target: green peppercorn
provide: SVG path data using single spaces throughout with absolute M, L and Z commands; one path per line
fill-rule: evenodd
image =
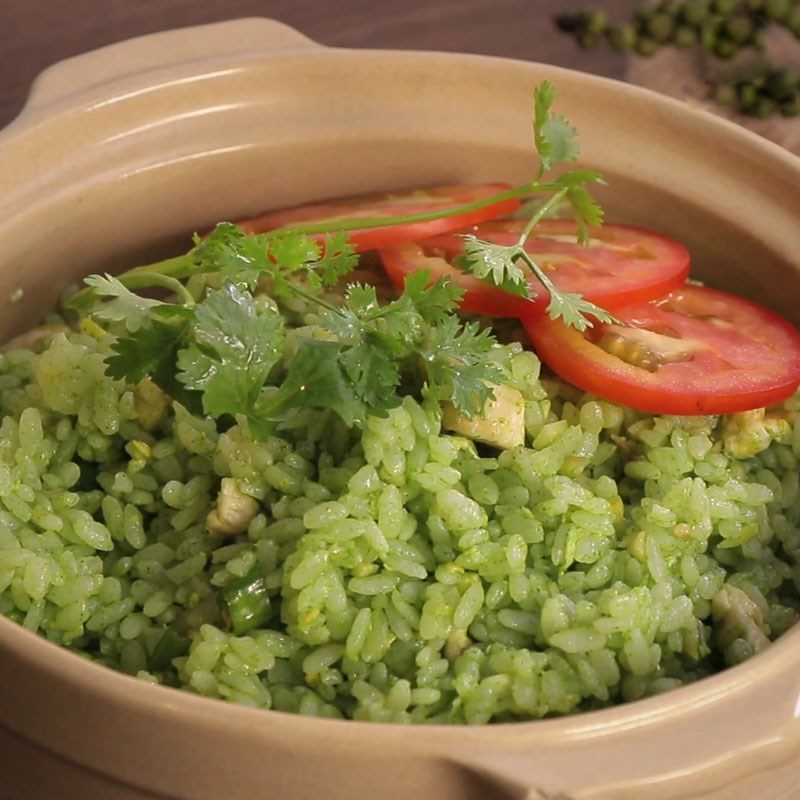
M 782 101 L 780 105 L 781 114 L 786 117 L 794 117 L 800 115 L 800 91 L 796 91 L 789 98 Z
M 761 119 L 766 119 L 774 115 L 778 109 L 777 103 L 771 98 L 762 96 L 758 101 L 755 107 L 752 111 L 753 115 Z
M 750 40 L 755 32 L 755 26 L 752 20 L 748 17 L 744 15 L 737 15 L 729 18 L 725 23 L 724 30 L 727 37 L 733 42 L 739 44 L 743 44 Z
M 679 15 L 684 5 L 683 0 L 662 0 L 658 7 L 661 12 L 674 16 Z
M 800 88 L 800 73 L 793 69 L 789 68 L 785 68 L 772 71 L 767 77 L 766 84 L 773 95 L 780 100 L 791 95 Z
M 764 36 L 763 31 L 757 30 L 752 39 L 750 43 L 750 46 L 759 51 L 764 52 L 767 48 L 766 44 L 766 40 Z
M 719 23 L 717 19 L 712 18 L 705 21 L 700 28 L 700 43 L 704 50 L 710 52 L 714 51 L 718 37 L 719 29 Z
M 631 25 L 622 25 L 624 26 L 610 28 L 607 32 L 608 41 L 614 49 L 623 52 L 629 52 L 634 49 L 637 39 L 637 34 L 635 28 Z
M 769 20 L 779 22 L 785 21 L 789 15 L 793 5 L 791 0 L 765 0 L 763 7 L 763 11 L 765 15 Z
M 716 13 L 723 15 L 728 15 L 734 12 L 739 4 L 740 0 L 713 0 L 713 8 Z
M 732 58 L 740 51 L 740 46 L 736 43 L 726 38 L 718 38 L 714 46 L 713 51 L 718 58 L 727 60 Z
M 687 24 L 696 27 L 705 21 L 708 17 L 710 12 L 708 0 L 687 0 L 682 12 L 682 17 Z
M 725 106 L 734 106 L 738 100 L 738 94 L 735 86 L 729 83 L 721 83 L 714 87 L 713 98 L 718 104 Z
M 648 35 L 658 43 L 665 43 L 671 38 L 674 28 L 674 20 L 672 16 L 662 12 L 658 12 L 651 17 L 646 24 L 645 29 Z
M 746 112 L 755 108 L 759 101 L 759 93 L 757 87 L 751 83 L 745 82 L 738 85 L 738 95 L 739 105 L 742 110 Z
M 688 48 L 696 46 L 698 44 L 699 38 L 697 31 L 693 28 L 686 25 L 681 25 L 677 27 L 673 36 L 673 41 L 676 46 L 680 48 Z
M 603 33 L 608 26 L 608 22 L 607 15 L 601 11 L 596 11 L 589 13 L 586 19 L 586 31 L 589 33 L 596 34 Z
M 660 44 L 653 39 L 646 36 L 639 36 L 635 45 L 635 50 L 638 55 L 645 57 L 654 55 L 660 48 Z
M 788 16 L 785 23 L 788 28 L 794 33 L 796 37 L 800 38 L 800 4 L 797 4 L 791 11 Z

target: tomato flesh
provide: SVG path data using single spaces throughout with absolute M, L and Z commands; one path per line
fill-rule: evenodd
M 598 229 L 589 229 L 591 240 L 587 247 L 577 243 L 578 225 L 572 220 L 544 220 L 535 228 L 535 236 L 527 240 L 525 247 L 560 291 L 580 293 L 589 301 L 608 309 L 661 297 L 684 283 L 689 275 L 690 255 L 682 244 L 658 233 L 626 225 L 608 224 Z M 491 243 L 509 246 L 517 242 L 527 221 L 522 219 L 488 221 L 461 232 L 431 238 L 421 243 L 426 250 L 438 252 L 451 260 L 463 250 L 463 234 L 468 233 Z M 532 272 L 529 277 L 529 287 L 535 303 L 527 305 L 527 313 L 538 313 L 549 297 Z
M 800 332 L 790 323 L 761 306 L 725 292 L 689 284 L 659 301 L 630 305 L 613 311 L 623 325 L 599 325 L 583 333 L 545 317 L 523 319 L 526 332 L 542 360 L 565 381 L 600 397 L 641 411 L 658 414 L 699 415 L 741 412 L 778 403 L 792 395 L 800 383 Z
M 239 221 L 238 225 L 248 234 L 259 233 L 286 227 L 330 221 L 342 221 L 449 211 L 453 208 L 486 199 L 512 189 L 509 183 L 489 183 L 487 184 L 444 186 L 382 194 L 372 194 L 324 202 L 271 212 L 258 217 Z M 404 242 L 417 240 L 468 226 L 514 212 L 520 205 L 519 198 L 511 197 L 483 207 L 455 215 L 419 222 L 352 230 L 348 235 L 356 250 L 361 252 Z M 326 234 L 311 234 L 317 240 L 323 240 Z

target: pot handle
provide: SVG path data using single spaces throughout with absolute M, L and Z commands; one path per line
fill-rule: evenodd
M 53 106 L 93 88 L 125 80 L 140 74 L 203 60 L 236 56 L 312 48 L 321 46 L 290 26 L 276 20 L 264 18 L 243 18 L 228 21 L 154 33 L 119 42 L 57 63 L 43 71 L 34 81 L 26 103 L 17 121 L 37 114 L 41 108 Z
M 490 796 L 499 800 L 640 800 L 645 797 L 649 800 L 674 800 L 678 798 L 699 797 L 701 789 L 704 797 L 712 793 L 714 797 L 727 797 L 731 786 L 739 783 L 741 788 L 735 798 L 762 796 L 767 785 L 776 791 L 770 797 L 796 797 L 798 763 L 800 759 L 800 718 L 793 716 L 789 721 L 773 731 L 771 735 L 745 747 L 718 754 L 714 759 L 685 768 L 669 769 L 659 774 L 641 775 L 635 778 L 593 778 L 590 784 L 567 792 L 545 785 L 553 780 L 553 774 L 540 782 L 533 777 L 538 771 L 535 766 L 526 764 L 525 759 L 500 753 L 487 754 L 459 759 L 457 763 L 468 776 L 467 783 L 481 786 Z M 632 752 L 628 743 L 621 752 Z

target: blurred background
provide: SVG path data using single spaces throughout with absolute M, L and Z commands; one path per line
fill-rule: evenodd
M 377 0 L 103 0 L 0 0 L 0 128 L 16 116 L 36 75 L 52 63 L 113 42 L 161 30 L 250 16 L 272 17 L 288 23 L 322 44 L 345 47 L 419 49 L 469 52 L 552 63 L 643 85 L 729 118 L 800 154 L 800 0 Z
M 571 38 L 556 32 L 551 17 L 571 6 L 563 0 L 0 0 L 0 126 L 7 124 L 20 109 L 32 80 L 43 68 L 59 60 L 127 38 L 166 29 L 247 16 L 265 16 L 283 20 L 319 42 L 333 46 L 464 51 L 548 62 L 620 78 L 624 69 L 625 57 L 606 48 L 584 53 Z M 603 7 L 620 18 L 630 15 L 637 0 L 603 0 Z

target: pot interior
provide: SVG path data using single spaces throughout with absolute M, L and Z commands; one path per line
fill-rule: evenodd
M 791 214 L 800 207 L 800 187 L 775 148 L 704 115 L 686 113 L 675 104 L 608 82 L 536 65 L 428 54 L 374 54 L 368 59 L 357 54 L 322 51 L 255 64 L 239 72 L 217 71 L 191 81 L 174 79 L 111 102 L 88 104 L 40 121 L 28 131 L 18 124 L 7 141 L 0 140 L 0 167 L 7 166 L 12 188 L 0 203 L 0 298 L 11 298 L 0 319 L 0 339 L 34 326 L 56 304 L 60 291 L 92 271 L 112 271 L 187 250 L 191 232 L 266 209 L 356 192 L 485 180 L 529 181 L 537 168 L 532 143 L 530 90 L 542 77 L 552 80 L 561 91 L 556 107 L 577 125 L 583 150 L 579 166 L 601 170 L 609 183 L 598 191 L 610 220 L 648 226 L 686 242 L 693 256 L 693 277 L 760 301 L 800 323 L 794 299 L 800 286 L 800 236 Z

